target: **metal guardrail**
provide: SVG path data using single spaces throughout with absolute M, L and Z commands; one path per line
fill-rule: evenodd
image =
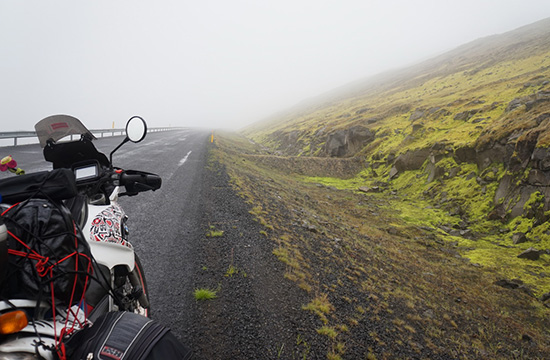
M 17 139 L 20 138 L 36 137 L 36 132 L 32 131 L 26 131 L 28 132 L 21 131 L 19 132 L 4 132 L 0 133 L 0 139 L 6 139 L 13 138 L 14 140 L 14 146 L 17 146 Z
M 0 139 L 14 139 L 13 146 L 17 146 L 18 139 L 24 138 L 28 138 L 37 137 L 36 132 L 34 131 L 17 131 L 13 132 L 0 132 Z M 110 136 L 120 136 L 124 135 L 125 129 L 92 129 L 91 132 L 97 137 L 102 138 L 106 134 L 110 134 Z M 156 132 L 174 130 L 180 128 L 170 127 L 158 127 L 154 128 L 148 128 L 147 131 L 150 132 Z M 71 140 L 73 139 L 73 135 L 71 135 Z

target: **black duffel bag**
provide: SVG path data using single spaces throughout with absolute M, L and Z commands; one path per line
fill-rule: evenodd
M 70 306 L 82 300 L 89 279 L 92 274 L 92 256 L 89 246 L 80 230 L 75 224 L 68 209 L 61 204 L 42 199 L 33 198 L 21 202 L 14 206 L 0 205 L 2 212 L 2 218 L 10 235 L 7 240 L 9 254 L 6 275 L 0 283 L 2 296 L 14 299 L 34 299 L 40 301 L 51 301 L 53 296 L 56 305 Z
M 69 360 L 95 360 L 99 359 L 114 360 L 170 360 L 191 359 L 193 353 L 188 349 L 172 334 L 168 328 L 155 321 L 141 315 L 129 312 L 110 312 L 98 318 L 93 325 L 78 331 L 65 342 L 67 353 Z
M 11 235 L 5 243 L 9 249 L 8 259 L 2 259 L 4 276 L 0 277 L 0 292 L 3 297 L 33 299 L 50 302 L 53 295 L 56 305 L 71 305 L 81 300 L 92 271 L 91 265 L 92 257 L 89 247 L 80 230 L 76 227 L 71 214 L 67 208 L 62 204 L 61 200 L 73 198 L 77 193 L 75 177 L 70 169 L 58 169 L 51 171 L 47 171 L 23 175 L 0 180 L 0 197 L 3 202 L 0 206 L 2 219 Z
M 56 201 L 72 198 L 77 195 L 77 190 L 75 176 L 71 169 L 57 169 L 50 171 L 45 171 L 6 178 L 0 180 L 0 196 L 3 203 L 13 204 L 31 198 L 38 198 Z

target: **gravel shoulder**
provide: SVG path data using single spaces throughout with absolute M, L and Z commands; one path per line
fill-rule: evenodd
M 305 295 L 295 284 L 284 277 L 285 267 L 273 254 L 274 244 L 261 232 L 263 228 L 249 212 L 251 207 L 229 185 L 230 180 L 222 165 L 212 163 L 203 173 L 200 229 L 192 241 L 193 263 L 191 277 L 192 289 L 183 296 L 189 297 L 190 308 L 182 311 L 189 311 L 188 331 L 179 335 L 193 350 L 197 359 L 250 359 L 301 358 L 305 355 L 310 359 L 313 351 L 307 341 L 312 317 L 299 306 L 307 302 Z M 212 300 L 195 301 L 191 292 L 195 289 L 215 289 L 217 297 Z

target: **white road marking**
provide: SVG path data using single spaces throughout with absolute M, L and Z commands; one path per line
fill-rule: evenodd
M 180 166 L 184 164 L 187 160 L 189 155 L 190 155 L 192 151 L 189 151 L 185 157 L 179 161 L 179 165 L 177 166 Z

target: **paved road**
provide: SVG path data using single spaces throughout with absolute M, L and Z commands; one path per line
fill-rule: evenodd
M 121 199 L 121 204 L 129 215 L 130 238 L 145 268 L 152 304 L 152 316 L 170 327 L 177 335 L 189 328 L 189 315 L 185 310 L 191 306 L 184 301 L 191 301 L 190 297 L 182 294 L 191 294 L 193 288 L 191 276 L 196 269 L 191 268 L 196 264 L 192 259 L 194 250 L 193 242 L 204 232 L 201 228 L 201 206 L 203 173 L 207 158 L 208 131 L 187 130 L 152 134 L 143 145 L 119 155 L 112 160 L 115 164 L 128 169 L 136 169 L 156 173 L 162 176 L 163 182 L 162 188 L 155 192 L 142 193 L 135 197 Z

